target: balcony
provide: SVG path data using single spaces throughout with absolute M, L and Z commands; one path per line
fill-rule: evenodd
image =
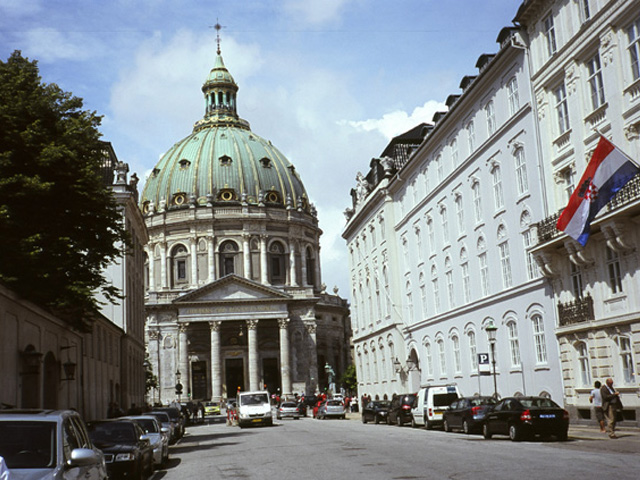
M 595 317 L 592 297 L 588 295 L 583 298 L 579 298 L 574 301 L 563 303 L 558 302 L 558 310 L 559 326 L 566 326 L 583 322 L 591 321 L 595 320 Z
M 605 208 L 608 213 L 640 199 L 640 175 L 637 175 L 622 188 L 610 201 Z M 537 227 L 538 245 L 559 237 L 563 233 L 556 228 L 557 221 L 562 211 L 560 211 L 537 223 Z

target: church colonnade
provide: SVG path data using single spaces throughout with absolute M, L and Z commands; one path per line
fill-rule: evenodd
M 181 284 L 193 286 L 210 282 L 232 273 L 257 281 L 265 285 L 286 285 L 292 287 L 320 287 L 321 277 L 318 246 L 314 243 L 301 240 L 285 240 L 279 237 L 244 234 L 240 242 L 236 237 L 221 238 L 211 235 L 196 238 L 195 236 L 170 242 L 163 240 L 151 242 L 146 246 L 145 279 L 149 291 L 153 291 L 179 288 Z

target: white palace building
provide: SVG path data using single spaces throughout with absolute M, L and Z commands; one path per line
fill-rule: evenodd
M 358 175 L 343 235 L 348 244 L 352 293 L 352 328 L 360 393 L 382 398 L 418 390 L 420 386 L 456 383 L 464 395 L 547 395 L 569 410 L 575 421 L 593 418 L 588 396 L 594 381 L 613 377 L 625 406 L 625 419 L 636 423 L 640 412 L 639 368 L 640 350 L 640 178 L 631 181 L 594 220 L 590 241 L 583 247 L 554 226 L 587 165 L 601 133 L 635 160 L 640 159 L 640 3 L 629 0 L 526 0 L 514 14 L 514 23 L 497 34 L 498 53 L 479 55 L 474 74 L 461 79 L 461 91 L 445 100 L 449 110 L 435 114 L 432 124 L 423 124 L 393 139 L 379 157 L 372 159 L 366 172 Z M 487 328 L 497 330 L 492 351 Z M 489 365 L 479 364 L 478 356 L 488 353 Z

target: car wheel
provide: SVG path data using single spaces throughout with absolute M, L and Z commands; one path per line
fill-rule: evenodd
M 376 424 L 379 424 L 380 423 L 380 419 L 376 414 L 375 419 L 374 423 Z
M 452 432 L 451 427 L 448 421 L 448 420 L 445 419 L 443 423 L 443 427 L 445 432 Z
M 361 417 L 362 423 L 365 424 L 367 423 L 367 420 L 365 415 L 363 414 Z
M 512 441 L 517 442 L 515 441 L 520 441 L 521 437 L 521 434 L 520 429 L 517 425 L 513 424 L 509 426 L 509 437 Z
M 462 424 L 462 429 L 465 434 L 469 434 L 470 432 L 470 428 L 467 420 L 465 419 Z
M 396 419 L 396 423 L 398 427 L 403 426 L 403 422 L 401 417 L 400 416 L 399 414 Z
M 392 425 L 392 422 L 390 416 L 387 416 L 387 425 Z
M 417 425 L 414 418 L 412 418 L 411 423 L 411 427 L 413 428 L 417 428 Z
M 485 439 L 491 439 L 492 437 L 492 433 L 490 433 L 488 426 L 485 422 L 482 427 L 482 429 L 483 435 Z
M 433 428 L 433 423 L 428 420 L 425 420 L 425 426 L 427 430 L 432 430 Z

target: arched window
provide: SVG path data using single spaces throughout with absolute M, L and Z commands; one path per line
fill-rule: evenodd
M 311 286 L 315 286 L 315 277 L 316 263 L 314 255 L 312 250 L 309 246 L 306 249 L 306 276 L 307 284 Z
M 440 301 L 439 288 L 437 270 L 435 266 L 432 266 L 431 273 L 431 277 L 433 297 L 433 302 L 435 311 L 437 314 L 440 310 Z
M 421 301 L 421 310 L 423 318 L 426 318 L 428 314 L 427 309 L 428 304 L 427 295 L 427 290 L 425 282 L 425 276 L 422 271 L 419 276 L 419 285 Z
M 454 370 L 455 373 L 461 373 L 461 358 L 460 343 L 458 335 L 454 334 L 451 338 L 453 348 Z
M 447 377 L 446 362 L 446 357 L 444 341 L 442 338 L 437 340 L 438 355 L 440 372 L 441 377 Z
M 625 335 L 621 335 L 618 339 L 618 343 L 621 365 L 623 376 L 623 380 L 625 384 L 632 384 L 634 381 L 634 372 L 633 355 L 631 347 L 631 341 L 629 337 Z
M 431 343 L 427 341 L 424 346 L 425 346 L 425 353 L 426 369 L 427 375 L 429 378 L 433 378 L 434 373 L 433 368 L 433 356 Z
M 477 372 L 478 370 L 477 348 L 475 331 L 471 330 L 467 333 L 470 354 L 471 368 L 472 372 Z
M 502 181 L 502 176 L 500 166 L 496 165 L 492 170 L 493 186 L 494 200 L 494 204 L 495 210 L 500 210 L 504 205 L 504 199 Z
M 390 288 L 388 270 L 386 266 L 384 266 L 383 269 L 384 292 L 385 302 L 385 317 L 390 315 L 391 309 L 391 305 Z
M 238 253 L 238 245 L 232 241 L 224 241 L 219 248 L 220 278 L 236 272 L 236 262 L 239 256 Z
M 590 386 L 591 382 L 588 347 L 585 342 L 578 342 L 575 346 L 578 360 L 580 376 L 579 381 L 581 386 L 586 387 Z
M 406 289 L 407 311 L 407 315 L 409 323 L 414 323 L 414 313 L 412 296 L 411 283 L 408 281 L 406 284 Z
M 516 182 L 518 194 L 522 195 L 528 191 L 528 180 L 526 164 L 524 150 L 523 148 L 517 148 L 514 153 L 515 166 L 516 176 Z
M 286 277 L 286 258 L 284 246 L 279 242 L 275 241 L 270 245 L 268 254 L 269 258 L 269 280 L 272 285 L 281 285 L 285 283 Z
M 188 257 L 188 251 L 184 245 L 178 244 L 171 251 L 171 274 L 172 286 L 174 287 L 178 285 L 188 283 L 188 270 L 189 266 Z
M 540 314 L 535 314 L 531 317 L 532 323 L 533 333 L 535 349 L 536 359 L 536 364 L 543 364 L 547 363 L 546 337 L 545 336 L 543 319 Z
M 517 325 L 514 319 L 509 319 L 506 324 L 508 332 L 510 351 L 511 364 L 512 368 L 516 368 L 521 366 L 519 343 Z

